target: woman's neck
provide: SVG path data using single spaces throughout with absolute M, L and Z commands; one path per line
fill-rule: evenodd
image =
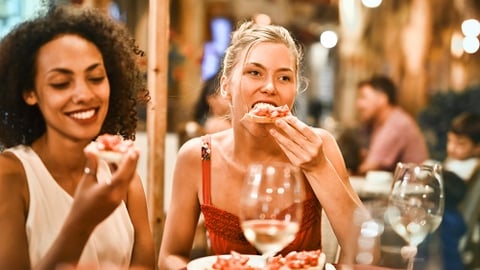
M 55 140 L 55 141 L 44 134 L 38 139 L 32 143 L 32 148 L 38 155 L 49 171 L 53 171 L 61 173 L 63 172 L 82 171 L 86 161 L 86 157 L 83 151 L 84 145 L 75 142 L 62 140 Z
M 244 164 L 248 164 L 254 162 L 283 161 L 286 160 L 286 157 L 278 144 L 273 137 L 269 134 L 262 136 L 256 136 L 246 132 L 241 134 L 235 134 L 233 145 L 233 150 L 232 155 L 235 160 Z

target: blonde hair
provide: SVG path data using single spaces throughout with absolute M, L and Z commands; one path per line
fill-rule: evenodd
M 246 21 L 241 24 L 236 31 L 233 32 L 230 45 L 227 49 L 223 60 L 222 75 L 229 78 L 233 69 L 240 59 L 240 57 L 245 50 L 249 51 L 254 45 L 264 42 L 268 42 L 284 44 L 289 50 L 295 61 L 295 68 L 297 80 L 297 91 L 300 86 L 300 81 L 305 79 L 300 74 L 300 66 L 303 56 L 302 50 L 297 44 L 287 29 L 278 25 L 274 25 L 258 24 L 253 21 Z

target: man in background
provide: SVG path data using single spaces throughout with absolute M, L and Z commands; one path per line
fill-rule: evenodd
M 368 171 L 373 170 L 379 170 L 394 171 L 397 162 L 409 162 L 420 163 L 428 159 L 428 151 L 426 143 L 422 133 L 417 123 L 414 118 L 397 105 L 397 88 L 391 79 L 385 76 L 377 75 L 369 79 L 359 82 L 357 87 L 358 91 L 357 94 L 356 107 L 358 112 L 358 116 L 363 125 L 367 136 L 362 151 L 362 160 L 358 168 L 357 174 L 364 174 Z

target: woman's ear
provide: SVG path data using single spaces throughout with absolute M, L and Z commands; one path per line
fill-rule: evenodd
M 227 99 L 230 100 L 231 100 L 231 94 L 229 89 L 228 80 L 226 76 L 222 76 L 221 78 L 220 85 L 220 93 L 222 97 Z
M 23 98 L 24 100 L 27 104 L 32 106 L 37 104 L 37 98 L 35 93 L 32 89 L 32 91 L 24 92 L 23 94 Z

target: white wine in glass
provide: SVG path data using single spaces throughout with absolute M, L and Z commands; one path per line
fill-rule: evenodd
M 408 270 L 413 269 L 414 258 L 417 250 L 417 246 L 424 241 L 428 234 L 434 232 L 439 226 L 442 219 L 444 207 L 444 199 L 443 182 L 441 172 L 441 165 L 436 163 L 432 165 L 425 165 L 409 163 L 398 163 L 394 176 L 394 183 L 389 198 L 389 203 L 386 216 L 393 230 L 405 240 L 409 246 L 403 249 L 409 251 L 408 259 L 409 257 Z
M 298 176 L 298 170 L 290 165 L 285 163 L 268 163 L 266 164 L 253 164 L 249 166 L 242 191 L 240 205 L 241 209 L 240 214 L 241 227 L 247 240 L 265 257 L 269 257 L 273 256 L 294 240 L 301 223 L 303 201 L 305 197 L 303 182 Z

